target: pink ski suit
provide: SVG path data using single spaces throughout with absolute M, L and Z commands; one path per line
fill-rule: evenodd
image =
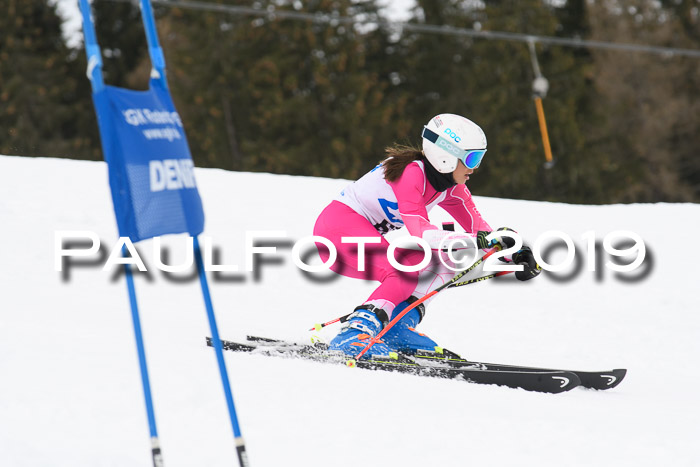
M 428 221 L 428 211 L 436 205 L 441 206 L 456 220 L 467 233 L 475 234 L 480 230 L 492 230 L 479 213 L 466 186 L 460 183 L 439 193 L 427 180 L 423 161 L 417 160 L 408 164 L 400 178 L 394 182 L 385 181 L 383 167 L 379 165 L 342 191 L 336 200 L 332 201 L 319 216 L 314 227 L 314 235 L 326 238 L 337 248 L 338 256 L 331 269 L 339 274 L 349 277 L 382 282 L 365 302 L 384 309 L 390 318 L 395 306 L 409 297 L 416 289 L 421 274 L 434 274 L 436 283 L 439 274 L 428 267 L 422 271 L 412 272 L 403 272 L 394 268 L 387 259 L 388 241 L 382 236 L 388 232 L 405 226 L 410 235 L 425 239 L 433 249 L 437 249 L 440 240 L 446 236 L 455 233 L 440 230 Z M 380 244 L 365 244 L 365 271 L 360 271 L 358 267 L 358 243 L 342 243 L 341 237 L 380 237 Z M 424 258 L 424 251 L 397 248 L 396 259 L 403 265 L 416 265 Z M 322 260 L 327 261 L 330 255 L 328 248 L 322 244 L 316 243 Z M 437 287 L 438 283 L 429 285 L 430 289 Z

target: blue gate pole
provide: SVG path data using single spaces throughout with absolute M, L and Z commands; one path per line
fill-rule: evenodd
M 224 391 L 234 435 L 234 439 L 238 456 L 240 466 L 245 467 L 249 466 L 245 445 L 240 429 L 237 417 L 228 375 L 224 358 L 222 344 L 219 335 L 211 298 L 201 253 L 198 236 L 194 236 L 194 251 L 203 295 L 208 319 L 212 336 L 212 341 L 216 355 L 223 386 Z
M 163 51 L 159 44 L 152 7 L 151 6 L 150 0 L 141 0 L 140 4 L 141 8 L 142 18 L 149 48 L 149 53 L 153 67 L 151 77 L 157 77 L 160 81 L 165 89 L 168 89 L 165 69 L 166 65 Z
M 163 460 L 158 438 L 145 353 L 134 283 L 129 263 L 124 266 L 138 356 L 150 435 L 152 459 L 154 467 L 163 467 Z M 83 21 L 83 28 L 88 64 L 87 75 L 91 82 L 94 100 L 103 99 L 104 82 L 103 78 L 101 52 L 96 36 L 89 0 L 80 0 L 79 5 Z M 126 258 L 128 252 L 125 245 L 122 248 L 122 256 Z
M 96 39 L 96 34 L 93 22 L 91 16 L 91 9 L 88 0 L 80 0 L 80 10 L 82 15 L 85 46 L 88 62 L 87 75 L 91 82 L 93 93 L 97 95 L 104 87 L 104 82 L 102 72 L 102 62 L 100 49 Z
M 124 264 L 131 311 L 138 356 L 146 408 L 150 433 L 152 456 L 154 467 L 163 467 L 163 460 L 159 443 L 149 378 L 139 314 L 134 283 L 130 265 Z M 126 246 L 122 246 L 122 256 L 126 258 L 127 254 Z

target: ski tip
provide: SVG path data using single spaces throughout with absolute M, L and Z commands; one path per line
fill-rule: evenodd
M 605 385 L 599 389 L 608 389 L 613 388 L 620 384 L 625 377 L 627 372 L 627 369 L 615 369 L 609 374 L 604 374 L 600 376 L 605 380 Z
M 582 386 L 589 389 L 600 390 L 605 390 L 613 388 L 620 384 L 625 377 L 627 372 L 627 369 L 615 369 L 610 371 L 590 372 L 577 372 L 582 380 Z

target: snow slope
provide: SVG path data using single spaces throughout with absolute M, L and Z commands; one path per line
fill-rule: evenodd
M 650 253 L 643 279 L 625 282 L 603 267 L 601 274 L 582 269 L 563 282 L 545 274 L 533 282 L 491 281 L 444 292 L 430 306 L 422 329 L 446 347 L 477 360 L 583 369 L 629 368 L 627 379 L 617 389 L 601 392 L 582 390 L 556 395 L 336 367 L 311 362 L 232 354 L 226 356 L 239 417 L 253 466 L 463 466 L 594 466 L 699 466 L 700 406 L 697 360 L 700 355 L 699 284 L 690 232 L 700 228 L 700 206 L 684 204 L 582 206 L 476 197 L 480 210 L 493 227 L 507 225 L 518 229 L 531 242 L 548 229 L 565 231 L 583 248 L 582 233 L 593 229 L 599 239 L 612 230 L 631 230 L 642 236 Z M 104 163 L 0 156 L 0 466 L 150 466 L 148 431 L 124 278 L 115 268 L 103 272 L 100 265 L 72 267 L 67 278 L 54 270 L 54 231 L 59 230 L 92 230 L 100 236 L 107 254 L 117 238 Z M 155 269 L 149 274 L 137 274 L 136 281 L 159 432 L 166 466 L 236 466 L 232 435 L 213 351 L 204 345 L 208 327 L 198 282 L 184 277 L 178 283 Z M 256 273 L 225 274 L 226 280 L 209 279 L 222 338 L 241 339 L 248 333 L 305 341 L 309 325 L 347 313 L 371 292 L 373 284 L 342 278 L 326 282 L 308 280 L 291 262 L 289 246 L 279 248 L 277 263 L 265 262 Z M 244 265 L 245 230 L 285 230 L 292 241 L 310 234 L 316 215 L 347 181 L 198 169 L 196 175 L 207 215 L 206 232 L 222 252 L 222 263 Z M 184 258 L 182 235 L 167 237 L 173 265 Z M 151 241 L 138 246 L 148 265 L 153 267 Z

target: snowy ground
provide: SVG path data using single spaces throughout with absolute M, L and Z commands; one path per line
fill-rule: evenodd
M 492 226 L 511 225 L 531 242 L 547 230 L 558 229 L 570 235 L 580 248 L 581 270 L 562 282 L 547 274 L 531 282 L 493 281 L 445 292 L 432 303 L 422 329 L 446 347 L 477 360 L 583 369 L 629 368 L 627 379 L 615 390 L 600 392 L 576 389 L 560 395 L 545 395 L 498 387 L 356 370 L 308 362 L 232 354 L 226 356 L 239 416 L 252 466 L 516 466 L 699 466 L 700 406 L 697 360 L 700 355 L 700 310 L 691 231 L 700 228 L 700 205 L 679 204 L 580 206 L 476 197 L 481 211 Z M 107 254 L 117 238 L 104 163 L 0 156 L 0 466 L 150 466 L 148 433 L 124 277 L 98 265 L 71 267 L 68 279 L 54 269 L 54 231 L 59 230 L 93 230 L 101 237 Z M 154 269 L 150 275 L 138 274 L 136 281 L 159 432 L 166 466 L 236 466 L 232 435 L 213 351 L 203 344 L 208 328 L 198 282 L 185 278 L 177 283 Z M 309 280 L 291 263 L 289 246 L 279 249 L 279 262 L 263 264 L 258 273 L 226 274 L 226 280 L 210 280 L 222 338 L 237 339 L 248 333 L 305 341 L 309 325 L 345 314 L 368 295 L 374 285 L 344 278 L 326 283 Z M 346 181 L 197 169 L 196 175 L 207 214 L 206 232 L 223 252 L 222 263 L 244 265 L 245 230 L 285 230 L 292 241 L 310 234 L 315 217 Z M 594 230 L 598 239 L 620 228 L 633 231 L 643 237 L 649 251 L 643 279 L 626 282 L 604 267 L 596 273 L 586 271 L 583 232 Z M 184 257 L 182 236 L 168 238 L 173 264 Z M 149 266 L 153 266 L 151 241 L 139 247 Z

